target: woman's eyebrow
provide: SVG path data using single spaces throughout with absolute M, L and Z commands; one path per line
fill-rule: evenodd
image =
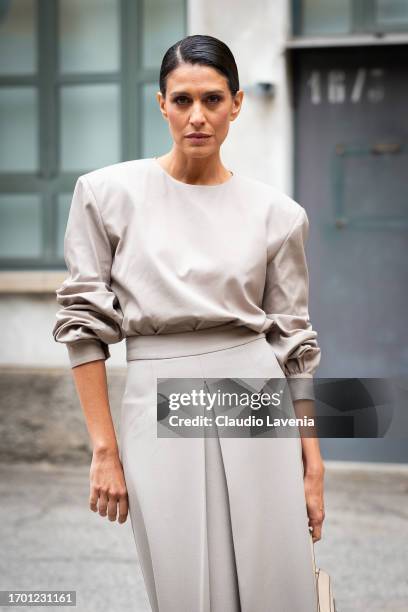
M 204 93 L 203 95 L 207 95 L 222 94 L 224 93 L 223 90 L 212 90 Z M 188 92 L 184 91 L 178 91 L 170 93 L 172 96 L 183 95 L 192 95 Z

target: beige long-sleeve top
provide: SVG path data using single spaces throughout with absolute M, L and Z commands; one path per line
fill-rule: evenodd
M 53 330 L 54 341 L 67 344 L 71 368 L 93 360 L 110 358 L 109 345 L 132 335 L 165 334 L 227 325 L 236 326 L 244 325 L 255 331 L 265 333 L 287 378 L 312 378 L 320 361 L 320 348 L 309 318 L 308 305 L 309 281 L 305 247 L 309 226 L 307 214 L 302 206 L 275 187 L 260 181 L 235 173 L 225 183 L 214 185 L 192 185 L 175 179 L 163 169 L 154 157 L 118 163 L 81 175 L 75 185 L 64 241 L 64 254 L 69 275 L 56 292 L 59 308 Z M 298 387 L 297 396 L 314 398 L 310 386 Z

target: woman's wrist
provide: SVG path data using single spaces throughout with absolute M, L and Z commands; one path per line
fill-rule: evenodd
M 303 460 L 304 466 L 304 476 L 321 476 L 324 474 L 325 468 L 322 458 L 315 458 L 311 461 Z
M 106 457 L 118 455 L 119 451 L 117 443 L 101 441 L 102 442 L 96 442 L 93 446 L 93 454 L 97 457 Z

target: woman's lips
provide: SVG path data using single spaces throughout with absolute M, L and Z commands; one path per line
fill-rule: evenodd
M 196 144 L 201 144 L 207 141 L 211 136 L 212 135 L 193 135 L 191 136 L 190 136 L 185 137 L 191 142 Z

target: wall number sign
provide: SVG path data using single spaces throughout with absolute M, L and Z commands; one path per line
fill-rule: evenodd
M 307 85 L 310 92 L 310 100 L 312 104 L 317 105 L 321 104 L 327 101 L 330 104 L 343 104 L 347 102 L 355 104 L 365 101 L 372 103 L 377 103 L 382 101 L 385 96 L 384 81 L 384 68 L 365 68 L 361 67 L 356 70 L 354 74 L 338 69 L 333 69 L 325 71 L 317 70 L 313 70 L 307 80 Z

